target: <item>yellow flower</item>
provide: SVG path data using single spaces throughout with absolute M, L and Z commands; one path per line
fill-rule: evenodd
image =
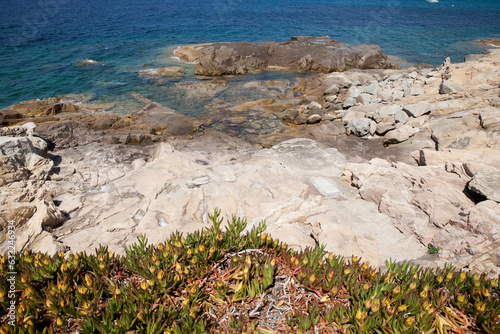
M 438 278 L 436 278 L 439 284 L 440 282 L 440 285 L 443 281 L 443 278 L 440 274 L 439 276 L 436 277 Z
M 459 282 L 463 282 L 464 281 L 466 277 L 466 273 L 462 271 L 460 274 L 459 278 Z
M 401 290 L 400 286 L 398 285 L 396 285 L 393 290 L 394 295 L 395 294 L 399 294 Z
M 364 305 L 366 309 L 370 309 L 372 305 L 372 301 L 371 299 L 367 299 L 364 304 Z
M 90 276 L 91 275 L 85 274 L 85 281 L 87 285 L 87 286 L 91 286 L 92 284 L 92 280 Z
M 146 280 L 142 280 L 144 281 L 141 281 L 140 285 L 141 289 L 146 290 L 147 290 L 148 286 L 148 284 Z
M 78 288 L 78 292 L 83 295 L 85 295 L 87 293 L 88 289 L 86 287 L 82 286 Z
M 274 267 L 276 263 L 276 259 L 274 258 L 273 258 L 270 263 L 272 267 L 273 266 Z
M 408 305 L 402 304 L 404 305 L 400 305 L 397 310 L 400 312 L 401 312 L 405 311 L 408 307 Z
M 162 280 L 164 276 L 164 271 L 160 269 L 158 272 L 157 276 L 158 280 Z
M 415 289 L 416 288 L 416 284 L 417 283 L 414 282 L 410 283 L 409 288 L 411 290 Z
M 362 321 L 364 318 L 364 312 L 361 311 L 361 309 L 357 309 L 359 310 L 357 311 L 355 316 L 358 321 Z
M 406 322 L 407 326 L 412 326 L 415 322 L 415 317 L 413 316 L 408 318 L 407 317 Z
M 372 303 L 371 309 L 373 312 L 377 312 L 380 308 L 380 300 L 378 299 L 374 299 Z
M 311 284 L 313 284 L 316 279 L 315 275 L 313 273 L 309 278 L 310 285 Z
M 205 250 L 205 246 L 204 245 L 200 245 L 199 248 L 200 252 L 203 252 Z
M 351 269 L 348 268 L 344 270 L 344 275 L 347 275 L 351 273 Z

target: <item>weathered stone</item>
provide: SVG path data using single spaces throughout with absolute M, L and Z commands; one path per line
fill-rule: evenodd
M 405 105 L 404 104 L 403 109 L 409 116 L 416 117 L 414 118 L 419 117 L 432 111 L 432 106 L 430 103 L 426 102 L 421 102 L 415 104 Z
M 346 109 L 352 107 L 356 105 L 356 99 L 352 97 L 348 97 L 344 102 L 342 105 L 342 108 Z
M 407 124 L 404 125 L 394 130 L 392 130 L 386 133 L 383 139 L 384 144 L 394 144 L 403 142 L 407 140 L 416 133 L 418 132 L 418 129 L 416 129 Z
M 484 168 L 475 174 L 472 179 L 468 184 L 468 189 L 478 194 L 483 196 L 488 199 L 500 202 L 500 170 L 492 167 L 487 167 L 489 168 Z
M 317 102 L 314 101 L 310 103 L 307 107 L 307 109 L 312 110 L 322 109 L 322 105 Z
M 439 93 L 442 94 L 447 94 L 464 91 L 464 88 L 462 87 L 458 84 L 450 81 L 444 80 L 443 80 L 440 85 Z
M 362 137 L 368 135 L 373 135 L 375 132 L 377 126 L 375 122 L 373 120 L 366 118 L 355 118 L 347 124 L 347 130 L 349 131 L 353 134 L 359 137 Z
M 369 104 L 372 100 L 372 96 L 369 94 L 363 93 L 356 97 L 356 102 L 361 104 L 364 105 Z
M 379 135 L 383 135 L 389 131 L 395 129 L 396 127 L 396 123 L 394 117 L 388 117 L 382 121 L 378 123 L 377 122 L 377 126 L 376 133 Z
M 242 42 L 205 44 L 188 46 L 177 49 L 176 53 L 181 59 L 197 63 L 196 73 L 202 75 L 244 74 L 250 71 L 272 69 L 325 72 L 344 71 L 350 68 L 392 68 L 397 67 L 388 62 L 386 56 L 382 54 L 380 47 L 373 45 L 361 45 L 349 47 L 328 37 L 300 37 L 292 37 L 290 42 L 281 43 L 271 42 L 261 44 Z
M 394 118 L 396 122 L 397 123 L 406 124 L 404 123 L 408 122 L 409 118 L 408 114 L 401 109 L 402 110 L 399 110 L 395 113 Z
M 308 117 L 306 123 L 309 124 L 315 124 L 321 122 L 322 118 L 322 116 L 318 114 L 313 114 L 309 116 Z

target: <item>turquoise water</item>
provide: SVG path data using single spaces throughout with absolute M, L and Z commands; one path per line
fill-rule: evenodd
M 432 4 L 422 0 L 338 0 L 326 1 L 192 0 L 188 1 L 156 0 L 90 0 L 86 1 L 64 0 L 1 0 L 0 21 L 0 108 L 25 100 L 75 93 L 82 94 L 93 94 L 97 102 L 118 101 L 117 111 L 124 112 L 132 103 L 129 92 L 134 91 L 156 100 L 187 114 L 197 115 L 196 107 L 182 102 L 182 96 L 169 84 L 160 85 L 142 80 L 136 73 L 140 69 L 178 64 L 167 52 L 181 44 L 221 41 L 285 41 L 295 35 L 327 35 L 347 44 L 371 43 L 380 44 L 384 52 L 412 63 L 440 64 L 446 56 L 451 56 L 453 62 L 461 61 L 466 54 L 483 52 L 484 48 L 473 41 L 486 38 L 500 38 L 500 0 L 443 0 Z M 74 62 L 86 58 L 94 59 L 105 63 L 103 67 L 81 68 L 73 66 Z M 291 73 L 264 73 L 253 77 L 259 79 L 293 77 Z M 194 66 L 187 66 L 185 80 L 194 80 Z

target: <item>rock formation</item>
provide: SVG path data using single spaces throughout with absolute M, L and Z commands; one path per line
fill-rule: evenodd
M 196 74 L 203 75 L 213 75 L 244 74 L 250 71 L 279 70 L 311 71 L 322 72 L 344 71 L 353 68 L 367 69 L 380 68 L 393 68 L 397 66 L 388 62 L 380 47 L 376 45 L 365 45 L 349 46 L 327 37 L 313 37 L 299 36 L 292 37 L 291 41 L 282 43 L 270 42 L 260 44 L 243 42 L 199 44 L 182 47 L 176 50 L 175 55 L 184 61 L 197 63 Z

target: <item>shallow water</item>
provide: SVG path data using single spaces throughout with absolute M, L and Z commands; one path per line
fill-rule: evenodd
M 466 54 L 482 52 L 484 48 L 473 41 L 478 39 L 500 37 L 500 1 L 444 0 L 431 4 L 423 0 L 387 0 L 321 1 L 193 0 L 186 2 L 167 0 L 109 0 L 104 2 L 96 0 L 81 1 L 69 0 L 27 0 L 11 1 L 3 0 L 0 15 L 0 108 L 25 100 L 74 93 L 95 95 L 95 102 L 117 102 L 116 112 L 126 112 L 137 108 L 137 103 L 128 93 L 136 92 L 186 114 L 196 116 L 202 114 L 206 101 L 201 97 L 187 102 L 185 95 L 176 88 L 175 83 L 159 84 L 141 79 L 136 72 L 141 69 L 178 64 L 177 60 L 171 57 L 169 51 L 181 44 L 223 41 L 285 41 L 294 35 L 327 35 L 347 44 L 372 43 L 381 45 L 385 53 L 401 58 L 410 63 L 426 63 L 437 65 L 450 55 L 453 62 L 461 61 Z M 296 77 L 296 73 L 259 73 L 250 77 L 259 80 Z M 77 68 L 72 63 L 85 58 L 96 59 L 106 65 L 93 68 Z M 186 64 L 185 81 L 197 80 L 194 74 L 194 66 Z M 228 83 L 250 79 L 246 78 L 228 78 Z

